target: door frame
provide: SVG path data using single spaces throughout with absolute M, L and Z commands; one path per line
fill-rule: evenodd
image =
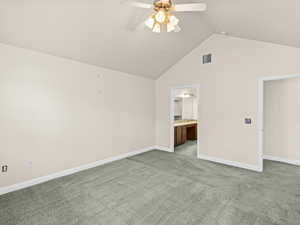
M 268 81 L 282 80 L 296 78 L 300 78 L 300 74 L 292 74 L 292 75 L 272 76 L 259 78 L 258 81 L 258 125 L 257 129 L 258 139 L 258 145 L 259 161 L 259 165 L 262 172 L 263 170 L 264 148 L 264 83 Z
M 197 158 L 198 158 L 200 150 L 199 147 L 199 124 L 199 101 L 200 85 L 198 84 L 194 84 L 192 85 L 185 85 L 172 87 L 170 91 L 170 122 L 169 126 L 170 130 L 170 147 L 169 145 L 170 152 L 175 152 L 174 141 L 174 113 L 174 91 L 179 89 L 183 89 L 190 88 L 196 89 L 197 97 Z

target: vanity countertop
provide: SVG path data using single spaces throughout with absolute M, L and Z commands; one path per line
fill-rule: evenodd
M 197 124 L 197 121 L 195 120 L 176 120 L 174 123 L 174 127 L 183 126 Z

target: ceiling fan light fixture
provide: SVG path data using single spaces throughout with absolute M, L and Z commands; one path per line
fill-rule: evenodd
M 163 31 L 172 32 L 170 31 L 178 32 L 182 29 L 178 26 L 179 20 L 176 16 L 171 13 L 176 12 L 202 12 L 207 10 L 207 5 L 204 3 L 192 3 L 174 4 L 172 0 L 153 0 L 153 5 L 150 4 L 133 0 L 134 2 L 131 3 L 132 6 L 145 9 L 153 9 L 152 15 L 143 23 L 154 32 L 159 33 Z
M 160 33 L 161 31 L 161 27 L 159 23 L 155 23 L 155 24 L 152 31 L 156 33 Z
M 155 22 L 154 18 L 153 17 L 149 17 L 145 22 L 145 25 L 151 29 L 153 29 Z
M 177 25 L 173 28 L 175 28 L 174 31 L 175 32 L 180 32 L 181 30 L 181 28 Z
M 172 24 L 168 23 L 167 26 L 167 32 L 171 32 L 175 30 L 175 28 Z
M 162 9 L 158 11 L 155 16 L 156 21 L 160 23 L 164 23 L 166 21 L 167 15 L 166 16 L 167 13 Z
M 173 25 L 174 26 L 178 25 L 179 21 L 180 20 L 173 15 L 170 15 L 169 18 L 169 24 Z

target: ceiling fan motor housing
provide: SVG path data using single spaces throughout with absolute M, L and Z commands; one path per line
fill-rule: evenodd
M 173 6 L 173 5 L 171 0 L 156 0 L 158 1 L 154 1 L 154 10 L 157 11 L 162 10 L 169 11 Z

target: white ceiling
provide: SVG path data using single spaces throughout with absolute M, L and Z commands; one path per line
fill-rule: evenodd
M 300 48 L 300 31 L 299 27 L 300 21 L 300 0 L 218 0 L 207 0 L 209 7 L 209 11 L 206 15 L 206 17 L 215 32 L 219 32 L 226 31 L 229 35 L 244 38 L 292 46 Z
M 133 25 L 147 16 L 148 12 L 141 9 L 133 9 L 119 2 L 123 0 L 0 0 L 0 42 L 40 51 L 54 55 L 68 58 L 120 71 L 155 79 L 213 33 L 226 31 L 229 35 L 300 47 L 300 31 L 299 27 L 300 17 L 299 9 L 300 5 L 300 0 L 288 0 L 284 1 L 274 0 L 207 0 L 202 0 L 208 4 L 208 11 L 204 13 L 177 13 L 182 29 L 180 33 L 167 33 L 155 34 L 146 29 L 137 31 L 132 30 Z M 197 0 L 177 0 L 176 3 L 191 2 L 197 2 Z M 150 4 L 151 0 L 140 0 Z

